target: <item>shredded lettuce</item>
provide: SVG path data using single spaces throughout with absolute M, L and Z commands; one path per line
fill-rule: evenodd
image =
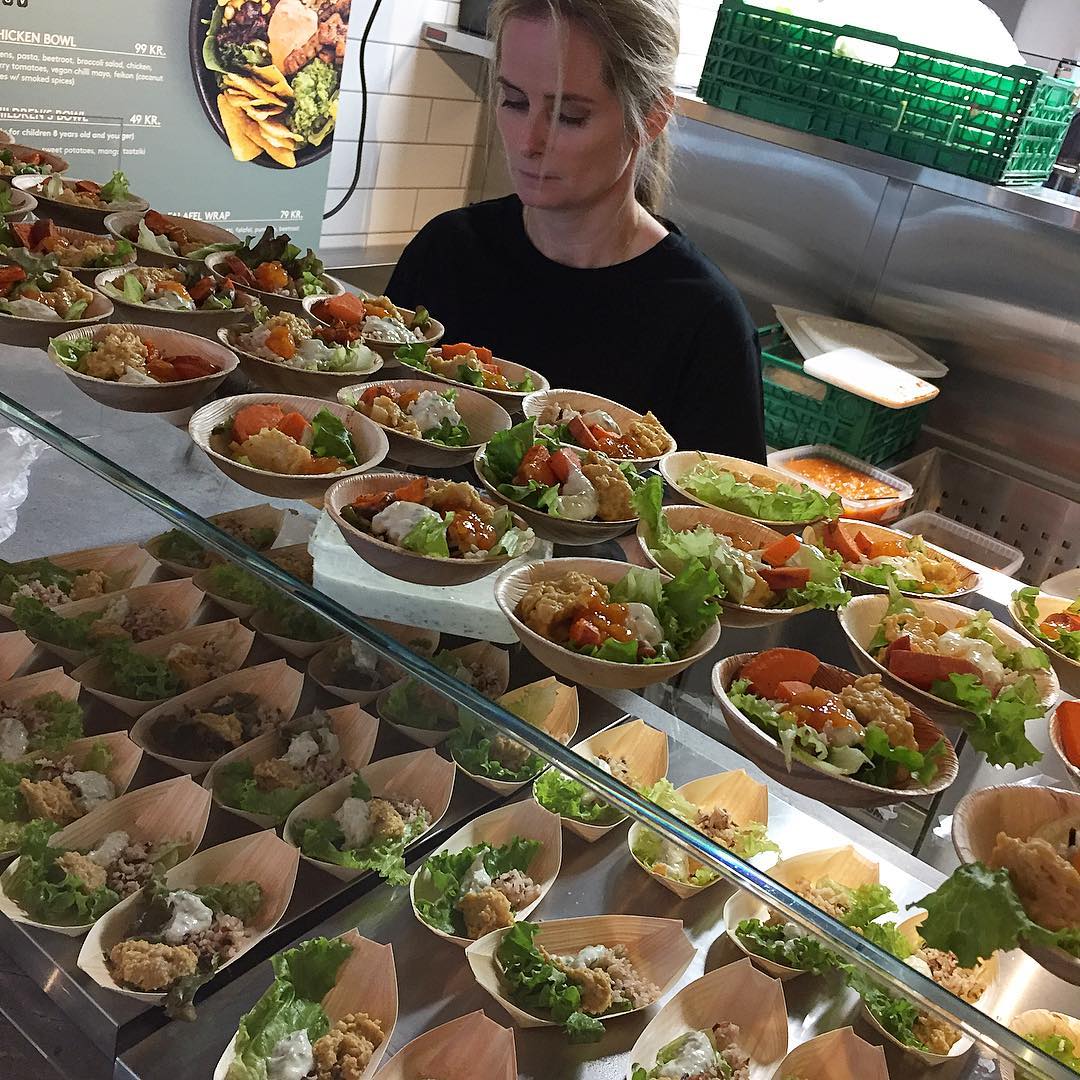
M 781 483 L 773 491 L 751 483 L 739 481 L 731 472 L 720 469 L 704 457 L 680 482 L 680 486 L 696 497 L 712 505 L 759 520 L 785 522 L 808 522 L 824 518 L 831 519 L 839 517 L 842 511 L 842 501 L 835 492 L 825 496 L 807 486 L 801 491 L 792 485 Z

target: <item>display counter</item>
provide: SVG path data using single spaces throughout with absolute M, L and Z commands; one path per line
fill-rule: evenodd
M 564 827 L 560 873 L 531 918 L 539 922 L 615 913 L 681 920 L 693 954 L 688 966 L 664 988 L 664 998 L 741 958 L 724 922 L 725 904 L 741 888 L 821 938 L 836 955 L 931 1015 L 944 1016 L 976 1041 L 973 1050 L 949 1060 L 935 1076 L 982 1076 L 993 1055 L 1055 1080 L 1072 1073 L 996 1022 L 1035 1008 L 1080 1015 L 1080 991 L 1016 949 L 1001 956 L 993 991 L 974 1008 L 835 920 L 770 876 L 771 855 L 744 861 L 543 732 L 491 702 L 362 618 L 386 618 L 387 612 L 359 604 L 351 611 L 208 524 L 209 515 L 267 501 L 224 476 L 194 447 L 185 429 L 186 418 L 106 410 L 81 394 L 39 352 L 1 348 L 0 425 L 25 429 L 46 444 L 29 468 L 29 489 L 0 557 L 12 561 L 109 544 L 141 544 L 174 527 L 329 622 L 327 632 L 351 634 L 459 707 L 466 707 L 716 870 L 721 881 L 682 900 L 639 865 L 629 850 L 625 821 L 591 844 Z M 475 981 L 458 945 L 439 939 L 415 917 L 408 888 L 390 886 L 369 872 L 346 882 L 302 858 L 291 901 L 276 928 L 199 991 L 195 1024 L 168 1019 L 159 1007 L 101 987 L 77 965 L 82 941 L 0 915 L 0 947 L 46 996 L 87 1051 L 75 1063 L 57 1059 L 73 1078 L 211 1076 L 238 1023 L 272 981 L 269 957 L 316 935 L 334 936 L 355 928 L 366 938 L 393 945 L 399 1004 L 389 1055 L 436 1025 L 480 1009 L 502 1025 L 509 1016 Z M 901 910 L 934 889 L 957 864 L 948 841 L 952 813 L 964 795 L 1001 783 L 1069 789 L 1067 768 L 1049 744 L 1046 720 L 1027 725 L 1042 761 L 1024 770 L 993 770 L 958 738 L 958 777 L 943 794 L 876 809 L 843 809 L 772 780 L 740 752 L 709 685 L 712 665 L 730 655 L 778 646 L 809 648 L 823 660 L 850 669 L 853 661 L 835 612 L 808 612 L 763 630 L 724 626 L 717 647 L 684 674 L 640 692 L 578 686 L 579 722 L 573 743 L 639 718 L 667 739 L 669 779 L 676 784 L 739 768 L 768 788 L 768 833 L 784 858 L 849 844 L 875 863 Z M 609 1021 L 601 1042 L 574 1046 L 555 1028 L 515 1027 L 519 1076 L 613 1079 L 629 1075 L 633 1045 L 657 1011 L 656 1007 Z M 850 1023 L 865 1040 L 884 1047 L 893 1078 L 929 1075 L 927 1064 L 876 1030 L 836 973 L 785 982 L 789 1049 Z M 413 873 L 463 825 L 496 807 L 531 798 L 531 787 L 494 793 L 458 769 L 446 812 L 405 854 Z M 276 546 L 300 545 L 316 526 L 319 510 L 304 501 L 269 499 L 289 512 Z M 257 826 L 214 802 L 201 848 L 257 833 Z M 129 728 L 133 721 L 84 688 L 80 696 L 88 735 Z M 988 608 L 1000 619 L 1016 582 L 990 572 L 965 605 Z M 384 717 L 370 759 L 376 763 L 421 748 Z M 42 1012 L 34 997 L 5 994 L 0 1009 L 33 1038 Z M 529 685 L 548 673 L 524 648 L 509 647 L 509 687 Z M 301 673 L 312 661 L 283 652 L 266 633 L 257 633 L 244 667 L 283 658 Z M 130 790 L 177 775 L 175 768 L 145 752 Z M 341 703 L 307 676 L 295 713 Z M 42 644 L 20 666 L 20 672 L 53 669 L 59 660 Z M 232 615 L 205 597 L 195 625 L 224 621 Z M 442 648 L 462 644 L 444 626 Z M 608 558 L 621 549 L 606 543 L 595 553 Z M 555 555 L 593 553 L 558 548 Z

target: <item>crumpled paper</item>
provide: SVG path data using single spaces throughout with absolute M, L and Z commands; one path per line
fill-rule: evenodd
M 27 497 L 29 476 L 32 463 L 41 455 L 46 445 L 21 428 L 9 427 L 0 429 L 0 542 L 7 540 L 15 531 L 17 520 L 17 511 Z

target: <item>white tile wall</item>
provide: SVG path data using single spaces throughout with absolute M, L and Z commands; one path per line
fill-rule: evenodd
M 383 0 L 365 50 L 365 66 L 369 96 L 366 134 L 359 185 L 342 210 L 323 224 L 323 246 L 328 248 L 378 243 L 404 243 L 433 216 L 466 203 L 472 177 L 474 148 L 488 137 L 481 96 L 485 71 L 482 59 L 421 45 L 419 34 L 424 21 L 456 23 L 459 4 L 453 0 Z M 372 0 L 356 0 L 352 9 L 338 123 L 331 158 L 326 207 L 331 208 L 342 199 L 351 181 L 356 161 L 361 110 L 358 43 L 371 12 Z M 720 0 L 680 0 L 682 50 L 677 70 L 677 85 L 697 87 Z M 488 159 L 484 150 L 478 162 Z
M 368 109 L 360 178 L 356 189 L 340 212 L 323 223 L 323 246 L 330 248 L 376 243 L 404 243 L 433 216 L 465 204 L 472 148 L 483 132 L 482 107 L 478 91 L 484 73 L 481 58 L 435 49 L 419 43 L 423 22 L 456 22 L 459 4 L 445 0 L 383 0 L 365 50 Z M 371 12 L 372 0 L 357 0 L 352 9 L 337 128 L 331 158 L 326 205 L 328 210 L 343 198 L 354 174 L 361 114 L 359 41 Z

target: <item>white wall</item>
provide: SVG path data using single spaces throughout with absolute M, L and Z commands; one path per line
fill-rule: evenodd
M 721 0 L 679 0 L 681 40 L 680 55 L 676 70 L 676 85 L 681 88 L 689 87 L 696 91 L 701 75 L 708 47 L 711 40 Z
M 424 21 L 457 23 L 458 3 L 444 0 L 384 0 L 365 49 L 368 93 L 367 130 L 359 186 L 344 208 L 323 224 L 322 248 L 405 242 L 434 215 L 465 204 L 474 149 L 481 126 L 482 59 L 421 45 L 420 30 Z M 371 11 L 371 0 L 356 0 L 352 8 L 338 122 L 332 151 L 326 209 L 336 205 L 345 194 L 355 168 L 361 107 L 358 59 L 359 40 Z
M 1080 3 L 1076 0 L 1027 0 L 1019 16 L 1014 35 L 1021 50 L 1053 57 L 1074 59 L 1080 57 Z M 1045 62 L 1041 65 L 1053 71 L 1054 64 Z

